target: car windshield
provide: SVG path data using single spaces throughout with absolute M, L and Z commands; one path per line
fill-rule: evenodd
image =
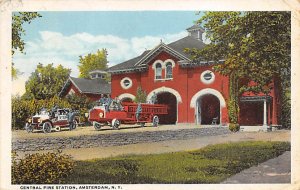
M 41 109 L 40 111 L 40 115 L 48 115 L 50 113 L 45 109 Z

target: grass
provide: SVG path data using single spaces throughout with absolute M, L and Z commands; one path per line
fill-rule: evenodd
M 278 156 L 290 149 L 290 143 L 286 142 L 270 142 L 256 141 L 254 142 L 242 142 L 213 145 L 194 151 L 190 151 L 152 155 L 133 155 L 102 159 L 97 159 L 85 161 L 77 161 L 73 173 L 64 181 L 68 184 L 100 184 L 153 184 L 157 183 L 164 184 L 174 183 L 177 184 L 185 183 L 189 184 L 200 183 L 219 183 L 230 176 L 250 167 L 258 164 L 267 160 Z

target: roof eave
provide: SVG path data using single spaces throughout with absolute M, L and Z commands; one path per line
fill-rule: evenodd
M 134 68 L 124 69 L 109 71 L 108 72 L 112 74 L 119 74 L 130 73 L 139 72 L 143 72 L 147 70 L 147 67 L 141 67 L 137 68 Z
M 158 52 L 162 52 L 160 51 L 158 51 L 162 48 L 166 49 L 168 51 L 176 57 L 183 60 L 192 61 L 187 57 L 185 56 L 173 49 L 167 45 L 161 42 L 160 44 L 153 49 L 147 54 L 139 61 L 134 65 L 136 66 L 143 65 L 147 65 L 147 64 L 153 55 L 157 55 L 154 53 Z

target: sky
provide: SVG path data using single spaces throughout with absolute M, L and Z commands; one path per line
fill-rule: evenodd
M 38 63 L 45 65 L 52 63 L 56 66 L 60 64 L 67 68 L 71 69 L 71 76 L 78 77 L 79 73 L 78 68 L 79 60 L 79 56 L 84 56 L 90 53 L 94 53 L 99 49 L 106 48 L 108 52 L 109 67 L 137 56 L 147 49 L 151 49 L 158 45 L 161 39 L 165 43 L 169 43 L 177 40 L 187 35 L 186 28 L 192 26 L 196 20 L 201 17 L 194 11 L 111 11 L 87 12 L 76 12 L 38 12 L 43 16 L 33 20 L 30 24 L 26 23 L 23 26 L 27 34 L 21 37 L 25 42 L 25 54 L 17 52 L 13 57 L 13 61 L 17 69 L 22 73 L 17 80 L 13 80 L 13 95 L 22 95 L 25 91 L 25 83 L 31 74 L 35 70 Z

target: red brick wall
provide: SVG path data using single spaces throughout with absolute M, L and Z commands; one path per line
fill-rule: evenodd
M 206 70 L 211 70 L 211 66 L 202 67 L 186 69 L 187 68 L 181 68 L 177 62 L 177 59 L 164 52 L 162 52 L 157 56 L 149 63 L 149 67 L 147 72 L 139 73 L 121 74 L 112 76 L 112 97 L 118 96 L 124 93 L 128 93 L 136 95 L 136 90 L 139 84 L 142 86 L 143 90 L 146 90 L 147 94 L 156 89 L 164 86 L 175 90 L 181 95 L 182 102 L 178 104 L 178 123 L 184 123 L 186 122 L 191 123 L 195 123 L 195 112 L 194 108 L 191 108 L 190 105 L 192 97 L 199 91 L 205 88 L 211 88 L 220 92 L 226 100 L 228 96 L 228 78 L 218 74 L 219 73 L 215 73 L 215 81 L 211 84 L 203 84 L 200 79 L 201 73 Z M 155 72 L 152 68 L 153 63 L 157 60 L 166 61 L 164 60 L 171 59 L 176 63 L 173 69 L 173 79 L 160 81 L 155 80 Z M 121 87 L 120 82 L 124 77 L 129 77 L 133 83 L 132 87 L 126 90 Z M 222 122 L 228 122 L 228 118 L 227 109 L 222 108 Z M 163 69 L 162 75 L 164 79 L 165 74 Z
M 227 101 L 229 96 L 229 82 L 228 77 L 223 76 L 216 72 L 214 72 L 215 78 L 214 82 L 210 84 L 205 84 L 200 80 L 201 73 L 207 70 L 212 70 L 212 66 L 205 66 L 194 68 L 183 68 L 179 66 L 178 59 L 165 52 L 162 52 L 154 58 L 149 64 L 148 72 L 136 73 L 112 75 L 112 97 L 118 96 L 124 93 L 128 93 L 136 95 L 137 86 L 141 85 L 148 95 L 151 91 L 164 86 L 176 90 L 180 94 L 182 101 L 178 105 L 178 123 L 195 123 L 195 109 L 190 106 L 192 97 L 198 92 L 208 88 L 213 89 L 221 93 L 226 102 L 226 106 L 221 109 L 221 120 L 223 124 L 229 122 L 227 106 Z M 151 65 L 157 60 L 164 61 L 171 58 L 175 62 L 175 66 L 173 69 L 173 80 L 155 80 L 155 72 Z M 270 94 L 273 98 L 272 105 L 269 106 L 268 121 L 269 124 L 279 124 L 280 103 L 279 89 L 278 81 L 276 79 L 272 87 L 274 87 Z M 120 84 L 120 81 L 125 77 L 129 77 L 133 83 L 132 87 L 128 89 L 123 89 Z M 256 94 L 250 93 L 243 94 L 253 96 Z M 163 69 L 162 76 L 165 77 L 165 69 Z M 254 123 L 256 121 L 250 121 L 250 123 Z M 251 120 L 255 120 L 254 116 Z

